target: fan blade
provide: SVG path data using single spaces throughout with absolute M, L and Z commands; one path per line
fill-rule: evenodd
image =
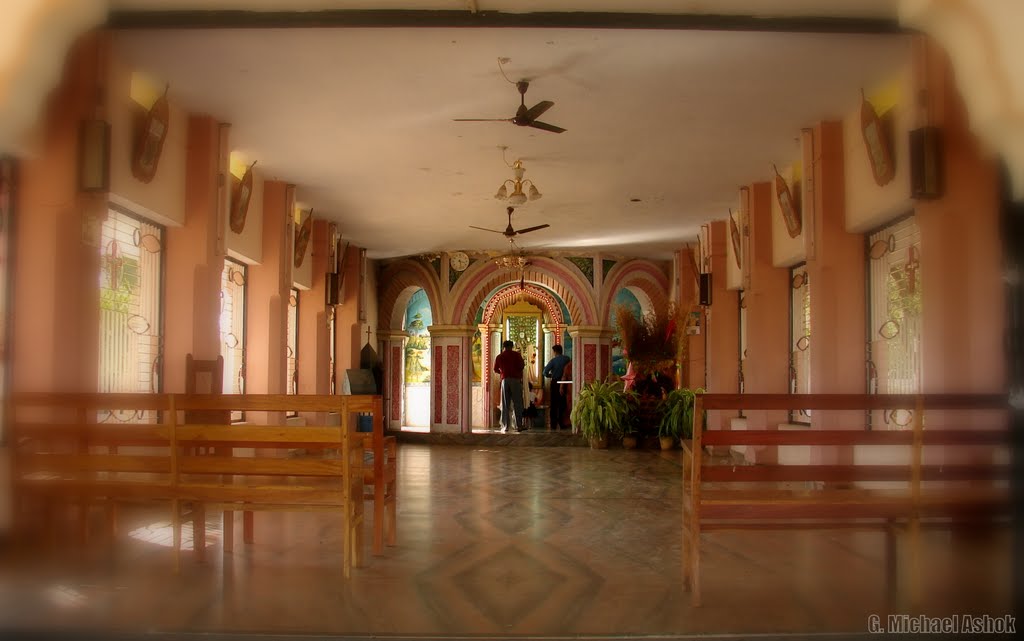
M 546 228 L 550 226 L 549 224 L 544 224 L 535 226 L 515 231 L 515 235 L 524 234 L 530 232 Z
M 561 133 L 567 130 L 566 129 L 553 125 L 536 120 L 529 123 L 528 126 L 556 133 Z
M 461 121 L 484 122 L 510 122 L 513 120 L 510 118 L 495 118 L 491 119 L 469 118 L 456 118 L 452 121 Z
M 469 227 L 474 229 L 492 232 L 495 233 L 504 234 L 506 233 L 502 231 L 485 228 L 470 225 Z
M 529 109 L 523 114 L 522 118 L 528 121 L 533 121 L 549 109 L 555 104 L 551 101 L 543 101 L 538 103 Z

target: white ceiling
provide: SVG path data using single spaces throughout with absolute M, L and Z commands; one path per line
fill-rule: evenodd
M 856 111 L 860 88 L 884 80 L 909 58 L 908 38 L 899 36 L 648 30 L 319 28 L 315 29 L 127 30 L 116 33 L 117 51 L 135 67 L 170 83 L 173 96 L 190 108 L 232 123 L 232 145 L 272 177 L 297 184 L 300 202 L 339 223 L 344 237 L 379 258 L 443 250 L 506 249 L 503 236 L 469 229 L 469 225 L 503 229 L 505 206 L 492 195 L 512 171 L 504 164 L 500 146 L 508 146 L 507 160 L 521 158 L 544 197 L 517 210 L 512 222 L 518 228 L 549 222 L 551 228 L 519 237 L 522 247 L 659 256 L 694 238 L 701 223 L 723 217 L 735 204 L 739 185 L 771 177 L 771 164 L 797 159 L 799 129 Z M 339 2 L 114 0 L 114 8 L 222 7 L 466 8 L 466 2 Z M 713 7 L 716 12 L 754 13 L 754 7 L 785 15 L 821 15 L 820 2 L 615 2 L 585 3 L 589 10 L 662 11 Z M 520 101 L 516 88 L 502 77 L 496 60 L 509 57 L 505 69 L 510 79 L 531 78 L 527 106 L 544 99 L 556 103 L 541 119 L 568 129 L 556 135 L 501 122 L 452 122 L 460 117 L 511 117 Z M 891 1 L 827 2 L 834 15 L 892 17 Z M 573 10 L 582 2 L 503 2 L 518 9 Z

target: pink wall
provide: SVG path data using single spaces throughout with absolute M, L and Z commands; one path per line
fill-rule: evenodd
M 343 380 L 346 369 L 354 369 L 359 367 L 360 350 L 366 339 L 359 317 L 359 307 L 360 299 L 364 294 L 360 278 L 360 248 L 350 245 L 345 253 L 345 262 L 338 268 L 343 274 L 343 283 L 341 303 L 336 309 L 336 340 L 338 356 L 336 365 L 339 383 Z
M 191 116 L 188 121 L 188 138 L 185 197 L 185 225 L 168 228 L 166 245 L 164 391 L 182 393 L 185 389 L 185 360 L 188 353 L 201 360 L 216 359 L 220 352 L 219 324 L 221 277 L 224 261 L 216 246 L 218 217 L 219 124 L 209 116 Z
M 327 256 L 330 242 L 328 221 L 314 220 L 309 252 L 306 260 L 311 261 L 312 288 L 300 293 L 298 364 L 299 370 L 299 394 L 330 394 L 330 345 L 328 331 L 328 311 L 325 301 L 325 286 L 327 267 Z
M 711 248 L 712 302 L 710 318 L 707 327 L 708 370 L 707 391 L 717 393 L 738 393 L 738 365 L 739 359 L 738 328 L 739 322 L 738 293 L 727 288 L 727 261 L 734 260 L 728 255 L 727 246 L 731 243 L 728 221 L 716 221 L 711 224 Z M 728 418 L 735 416 L 736 412 L 711 411 L 708 415 L 708 424 L 715 429 L 728 428 Z
M 787 269 L 773 267 L 772 219 L 772 200 L 776 196 L 770 183 L 756 183 L 750 186 L 750 238 L 749 242 L 751 266 L 750 288 L 745 293 L 747 316 L 747 356 L 744 363 L 745 393 L 788 393 L 789 278 Z M 746 413 L 748 429 L 763 429 L 772 427 L 786 420 L 786 412 L 751 411 Z
M 682 372 L 681 386 L 693 389 L 706 386 L 704 373 L 705 367 L 705 340 L 703 332 L 707 330 L 707 324 L 701 310 L 701 334 L 687 336 L 687 361 Z M 695 249 L 686 247 L 677 252 L 676 259 L 679 271 L 677 299 L 686 310 L 693 311 L 699 310 L 697 276 L 690 257 L 696 255 Z
M 286 351 L 287 307 L 291 284 L 291 245 L 293 238 L 294 187 L 278 181 L 265 181 L 263 195 L 263 224 L 262 263 L 251 267 L 249 275 L 246 370 L 247 392 L 285 394 L 287 370 Z
M 96 36 L 81 39 L 70 51 L 61 83 L 48 100 L 37 152 L 22 162 L 17 193 L 13 283 L 11 379 L 14 390 L 94 391 L 97 386 L 99 317 L 99 227 L 107 212 L 106 194 L 89 195 L 78 192 L 78 131 L 80 120 L 94 116 L 101 69 L 97 69 Z
M 811 392 L 816 393 L 865 393 L 865 264 L 863 235 L 845 232 L 845 204 L 843 130 L 841 122 L 824 122 L 814 127 L 815 155 L 818 159 L 813 168 L 814 185 L 813 202 L 815 249 L 813 257 L 809 255 L 806 264 L 810 285 L 811 340 L 810 349 Z M 815 427 L 825 426 L 814 420 Z M 805 206 L 805 216 L 809 213 Z
M 915 209 L 921 234 L 921 260 L 923 344 L 923 388 L 925 392 L 965 392 L 1004 391 L 1006 378 L 1003 340 L 1005 329 L 1005 304 L 1002 280 L 1002 253 L 999 225 L 998 173 L 995 160 L 983 151 L 970 131 L 964 104 L 959 96 L 948 60 L 940 50 L 932 46 L 928 58 L 931 62 L 925 73 L 930 87 L 930 110 L 943 133 L 945 193 L 939 200 L 918 202 Z

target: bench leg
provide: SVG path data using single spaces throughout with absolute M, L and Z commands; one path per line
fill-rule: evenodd
M 920 519 L 915 515 L 910 521 L 908 527 L 908 560 L 909 564 L 907 578 L 908 594 L 910 611 L 917 612 L 922 602 L 921 595 L 920 530 Z
M 196 502 L 193 506 L 193 545 L 195 558 L 197 562 L 203 562 L 205 559 L 206 526 L 205 525 L 206 519 L 205 504 Z
M 899 594 L 899 582 L 898 541 L 895 523 L 890 523 L 886 531 L 886 587 L 888 615 L 900 613 Z
M 222 535 L 223 541 L 223 549 L 224 553 L 229 553 L 233 551 L 234 527 L 234 512 L 226 510 L 223 513 Z
M 691 591 L 691 603 L 693 607 L 701 607 L 700 562 L 700 530 L 699 525 L 694 518 L 690 531 L 690 547 L 691 567 L 690 571 Z
M 681 550 L 682 558 L 683 586 L 685 591 L 690 591 L 692 588 L 692 578 L 690 572 L 690 557 L 691 553 L 686 514 L 685 509 L 683 511 L 682 540 Z
M 254 541 L 254 519 L 252 511 L 243 511 L 243 542 L 247 544 L 252 544 Z
M 385 489 L 383 485 L 378 483 L 374 488 L 374 507 L 373 530 L 373 554 L 378 556 L 383 554 L 384 541 L 385 503 Z
M 178 499 L 173 499 L 171 508 L 172 510 L 172 534 L 174 562 L 174 573 L 180 573 L 180 559 L 181 537 L 181 516 L 180 511 L 181 507 Z

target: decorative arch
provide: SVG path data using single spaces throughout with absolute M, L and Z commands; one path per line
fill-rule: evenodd
M 577 324 L 597 324 L 598 316 L 589 284 L 582 279 L 574 266 L 570 268 L 551 258 L 530 257 L 531 264 L 524 271 L 524 280 L 548 290 L 565 303 L 571 321 Z M 465 275 L 460 280 L 461 285 L 453 292 L 455 302 L 452 308 L 451 324 L 468 325 L 474 322 L 475 313 L 490 293 L 508 284 L 510 279 L 508 270 L 489 261 L 473 272 Z
M 495 317 L 510 304 L 517 300 L 521 295 L 523 299 L 546 310 L 553 324 L 564 327 L 566 323 L 562 313 L 561 307 L 552 294 L 545 289 L 531 283 L 526 285 L 522 290 L 518 284 L 509 284 L 491 295 L 484 309 L 482 320 L 482 324 L 490 324 Z
M 402 330 L 406 304 L 416 289 L 421 288 L 425 291 L 435 319 L 443 318 L 439 282 L 433 271 L 421 261 L 412 259 L 404 259 L 388 266 L 381 275 L 379 281 L 387 284 L 379 291 L 380 309 L 378 324 L 380 329 Z
M 609 274 L 609 278 L 602 292 L 601 301 L 601 317 L 603 324 L 607 326 L 611 326 L 611 308 L 615 296 L 620 289 L 627 288 L 635 294 L 642 304 L 646 301 L 650 306 L 661 307 L 667 303 L 670 284 L 668 277 L 660 267 L 651 261 L 637 259 L 616 265 Z

